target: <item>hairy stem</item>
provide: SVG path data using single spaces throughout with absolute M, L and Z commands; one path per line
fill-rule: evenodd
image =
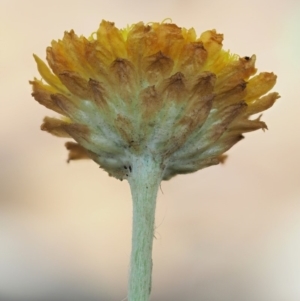
M 133 203 L 133 217 L 132 240 L 132 245 L 129 282 L 128 295 L 128 301 L 148 301 L 151 290 L 152 258 L 152 250 L 154 230 L 154 226 L 156 202 L 157 193 L 162 177 L 162 170 L 160 162 L 157 162 L 151 155 L 134 158 L 130 167 L 128 167 L 131 171 L 128 180 L 130 185 Z

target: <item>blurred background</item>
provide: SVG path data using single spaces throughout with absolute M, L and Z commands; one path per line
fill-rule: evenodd
M 65 30 L 74 29 L 77 34 L 89 35 L 96 30 L 102 19 L 114 21 L 119 28 L 140 21 L 161 21 L 168 16 L 181 27 L 194 27 L 198 34 L 208 29 L 216 29 L 225 36 L 224 48 L 243 56 L 257 54 L 257 67 L 259 71 L 272 71 L 279 76 L 275 90 L 282 96 L 272 109 L 262 115 L 270 130 L 247 134 L 245 139 L 228 152 L 229 158 L 224 166 L 211 167 L 193 174 L 177 177 L 168 182 L 163 182 L 159 191 L 155 233 L 152 301 L 203 301 L 300 301 L 300 143 L 299 139 L 300 121 L 299 62 L 300 1 L 295 0 L 275 1 L 153 0 L 115 0 L 31 1 L 1 0 L 0 5 L 0 144 L 0 301 L 46 300 L 99 301 L 122 301 L 126 296 L 131 237 L 131 198 L 128 183 L 112 179 L 92 161 L 66 163 L 67 153 L 63 145 L 65 141 L 40 131 L 39 127 L 45 115 L 53 116 L 52 112 L 39 105 L 31 96 L 31 88 L 28 82 L 35 76 L 39 77 L 32 54 L 45 58 L 45 50 L 52 40 L 61 38 Z

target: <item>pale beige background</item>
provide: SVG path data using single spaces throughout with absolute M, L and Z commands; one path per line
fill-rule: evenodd
M 225 35 L 224 47 L 243 56 L 257 54 L 257 66 L 260 71 L 273 71 L 279 76 L 276 90 L 283 96 L 274 107 L 262 116 L 270 128 L 265 134 L 261 131 L 246 135 L 246 139 L 229 151 L 229 159 L 226 165 L 214 167 L 186 176 L 179 176 L 169 182 L 164 182 L 158 200 L 156 239 L 154 245 L 154 272 L 152 301 L 253 301 L 300 301 L 300 144 L 299 140 L 300 120 L 300 63 L 300 1 L 246 1 L 140 0 L 30 1 L 0 0 L 0 191 L 0 300 L 59 300 L 88 301 L 93 300 L 120 301 L 125 297 L 131 234 L 131 199 L 128 184 L 110 178 L 92 162 L 85 161 L 66 164 L 67 154 L 63 146 L 64 141 L 40 131 L 39 127 L 44 116 L 53 114 L 33 100 L 28 80 L 38 75 L 32 53 L 45 57 L 45 49 L 52 39 L 61 38 L 64 30 L 74 29 L 78 34 L 88 35 L 97 28 L 101 19 L 114 21 L 119 28 L 138 21 L 160 21 L 169 16 L 180 26 L 195 28 L 198 33 L 214 28 Z

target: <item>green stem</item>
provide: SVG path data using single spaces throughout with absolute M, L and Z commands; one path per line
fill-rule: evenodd
M 162 170 L 160 162 L 158 162 L 151 156 L 142 156 L 133 158 L 132 165 L 128 167 L 131 171 L 128 180 L 130 185 L 133 203 L 133 217 L 132 240 L 132 245 L 128 294 L 128 301 L 148 301 L 151 289 L 152 259 L 152 250 L 154 230 L 154 226 L 156 202 L 157 193 L 162 177 Z

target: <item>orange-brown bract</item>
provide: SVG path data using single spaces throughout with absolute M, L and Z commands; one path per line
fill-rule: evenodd
M 47 60 L 49 67 L 35 55 L 39 71 L 43 79 L 31 81 L 34 98 L 41 104 L 62 115 L 62 118 L 45 118 L 41 129 L 60 137 L 72 137 L 76 142 L 68 142 L 69 160 L 91 158 L 111 175 L 119 179 L 127 178 L 124 166 L 130 165 L 131 156 L 146 153 L 161 158 L 163 166 L 163 179 L 169 179 L 177 174 L 193 172 L 205 167 L 216 164 L 224 159 L 224 153 L 243 138 L 243 133 L 266 128 L 265 123 L 258 118 L 251 120 L 251 115 L 262 112 L 272 106 L 278 97 L 278 93 L 269 93 L 276 81 L 276 76 L 272 73 L 263 72 L 255 76 L 255 56 L 247 57 L 239 57 L 222 50 L 223 35 L 217 34 L 215 30 L 205 31 L 198 39 L 193 29 L 181 28 L 174 24 L 158 23 L 146 25 L 141 22 L 122 30 L 117 29 L 112 22 L 102 21 L 97 32 L 89 38 L 79 37 L 72 31 L 66 32 L 62 40 L 52 42 L 51 47 L 47 47 Z

